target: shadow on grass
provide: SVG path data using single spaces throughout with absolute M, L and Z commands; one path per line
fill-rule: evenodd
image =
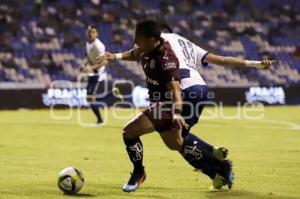
M 126 193 L 122 191 L 120 185 L 115 185 L 109 184 L 111 185 L 102 185 L 98 186 L 101 187 L 98 191 L 93 193 L 94 194 L 80 193 L 75 195 L 71 195 L 71 197 L 87 198 L 91 198 L 95 197 L 100 198 L 106 198 L 114 196 L 114 197 L 127 198 L 134 198 L 138 199 L 141 198 L 164 199 L 174 199 L 174 193 L 180 193 L 181 196 L 187 194 L 187 196 L 192 193 L 193 197 L 199 195 L 200 198 L 204 198 L 213 199 L 217 198 L 224 199 L 296 199 L 296 197 L 289 197 L 278 195 L 275 193 L 257 193 L 249 191 L 241 190 L 226 190 L 226 189 L 218 191 L 208 191 L 205 189 L 200 189 L 188 188 L 182 189 L 166 187 L 157 187 L 147 186 L 139 188 L 136 192 Z M 171 193 L 173 193 L 173 196 L 167 196 Z
M 276 199 L 297 199 L 294 197 L 289 197 L 275 194 L 270 192 L 271 193 L 257 193 L 249 191 L 241 190 L 222 190 L 220 191 L 205 191 L 205 194 L 207 198 L 212 198 L 233 199 L 241 199 L 239 198 L 247 199 L 247 198 L 251 199 L 255 198 L 256 199 L 271 199 L 269 198 Z
M 99 191 L 98 191 L 94 193 L 97 197 L 102 198 L 106 198 L 114 196 L 117 197 L 115 196 L 122 198 L 126 197 L 131 198 L 138 198 L 136 199 L 143 198 L 163 199 L 171 199 L 171 197 L 163 196 L 162 197 L 162 193 L 166 192 L 166 196 L 170 191 L 174 191 L 175 189 L 160 187 L 140 187 L 136 192 L 128 193 L 122 191 L 122 188 L 119 183 L 114 185 L 112 184 L 108 185 L 99 185 L 100 188 Z M 157 192 L 159 193 L 154 193 Z
M 70 197 L 74 197 L 85 198 L 89 198 L 96 197 L 96 195 L 85 193 L 79 193 L 72 195 L 64 194 L 65 196 Z

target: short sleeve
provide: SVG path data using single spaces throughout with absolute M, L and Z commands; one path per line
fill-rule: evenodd
M 198 46 L 196 46 L 195 50 L 196 48 L 197 61 L 197 65 L 205 66 L 209 65 L 207 64 L 209 63 L 205 62 L 205 59 L 209 52 L 207 52 L 207 51 L 203 49 Z
M 105 51 L 105 47 L 103 43 L 99 40 L 97 40 L 96 45 L 96 46 L 99 51 L 99 56 L 100 56 L 104 55 Z

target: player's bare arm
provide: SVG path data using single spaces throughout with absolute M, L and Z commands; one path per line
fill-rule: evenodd
M 173 103 L 175 107 L 174 120 L 174 127 L 177 128 L 187 128 L 189 127 L 187 123 L 185 121 L 181 114 L 182 109 L 183 101 L 181 94 L 180 83 L 179 81 L 170 81 L 167 85 L 168 89 L 171 91 Z
M 106 55 L 109 61 L 110 60 L 118 60 L 133 61 L 137 61 L 138 59 L 137 55 L 138 51 L 138 49 L 136 48 L 134 48 L 130 50 L 125 52 L 112 54 L 113 53 L 107 53 Z
M 240 58 L 234 57 L 222 56 L 216 55 L 212 53 L 210 53 L 206 56 L 205 61 L 206 62 L 224 66 L 237 67 L 252 67 L 260 69 L 266 69 L 270 67 L 271 65 L 276 63 L 278 61 L 274 60 L 265 60 L 259 61 L 247 60 Z
M 92 72 L 99 69 L 100 68 L 105 65 L 109 62 L 107 59 L 104 59 L 102 60 L 96 64 L 90 66 L 88 65 L 83 68 L 82 71 L 88 73 Z
M 130 50 L 125 52 L 119 53 L 114 53 L 106 52 L 103 57 L 99 57 L 99 63 L 101 66 L 101 62 L 105 61 L 105 60 L 109 62 L 112 61 L 118 60 L 133 61 L 138 61 L 140 52 L 139 48 L 134 48 Z
M 93 65 L 89 65 L 86 57 L 85 59 L 82 65 L 81 65 L 79 70 L 81 71 L 79 72 L 86 73 L 94 73 L 92 72 L 98 69 L 108 63 L 106 62 L 108 61 L 104 60 L 100 63 L 95 64 Z
M 140 52 L 138 48 L 134 48 L 130 50 L 125 52 L 119 53 L 115 53 L 105 52 L 104 56 L 98 57 L 98 63 L 88 68 L 86 68 L 86 70 L 90 70 L 92 71 L 96 69 L 98 69 L 103 66 L 108 64 L 111 61 L 119 60 L 132 61 L 138 61 L 138 59 Z
M 86 57 L 85 57 L 83 62 L 79 69 L 81 73 L 82 72 L 83 72 L 85 67 L 87 66 L 87 62 L 88 62 Z

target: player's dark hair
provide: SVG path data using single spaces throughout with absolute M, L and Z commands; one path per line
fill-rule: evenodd
M 138 22 L 136 26 L 136 35 L 141 35 L 147 37 L 152 37 L 158 39 L 160 38 L 161 32 L 161 28 L 159 24 L 156 21 L 152 20 L 143 20 L 145 21 Z
M 92 24 L 87 27 L 91 29 L 96 29 L 97 31 L 97 26 L 93 24 Z
M 161 28 L 161 32 L 168 33 L 173 33 L 173 31 L 171 27 L 166 23 L 162 23 L 160 26 Z

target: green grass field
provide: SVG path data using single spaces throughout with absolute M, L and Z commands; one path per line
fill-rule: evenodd
M 164 145 L 157 133 L 147 135 L 142 138 L 144 145 L 144 159 L 147 175 L 147 179 L 137 191 L 129 194 L 122 192 L 121 187 L 128 179 L 131 166 L 124 148 L 121 133 L 122 126 L 129 120 L 113 120 L 113 110 L 108 110 L 108 123 L 101 127 L 83 127 L 78 124 L 75 109 L 72 118 L 65 120 L 52 119 L 49 110 L 35 111 L 26 110 L 16 111 L 0 111 L 0 199 L 64 199 L 81 197 L 82 198 L 138 198 L 170 199 L 179 198 L 239 198 L 274 198 L 278 199 L 287 198 L 300 198 L 300 107 L 269 107 L 265 109 L 264 118 L 258 120 L 236 119 L 204 119 L 192 129 L 195 133 L 212 144 L 227 146 L 230 151 L 229 158 L 233 160 L 236 179 L 233 189 L 213 192 L 208 189 L 211 184 L 210 180 L 202 174 L 196 172 L 175 152 L 169 151 Z M 80 169 L 85 175 L 85 185 L 77 196 L 64 196 L 57 187 L 57 176 L 59 171 L 68 166 L 74 166 Z M 83 110 L 81 114 L 83 122 L 91 122 L 95 119 L 89 110 Z M 114 112 L 123 116 L 134 115 L 134 111 L 129 109 L 119 109 Z M 223 114 L 231 116 L 237 112 L 237 108 L 225 108 Z M 68 110 L 53 111 L 58 116 L 68 116 Z M 214 109 L 206 109 L 204 115 L 208 115 Z

